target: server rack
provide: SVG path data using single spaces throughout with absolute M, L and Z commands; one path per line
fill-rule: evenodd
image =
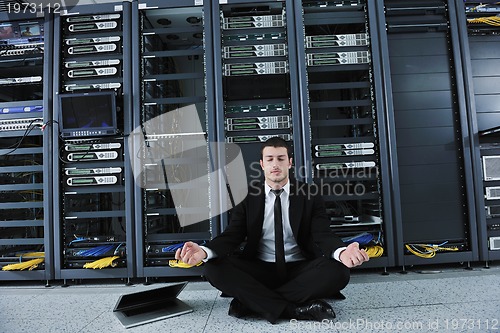
M 133 232 L 132 176 L 128 160 L 129 150 L 127 138 L 131 129 L 131 88 L 130 27 L 131 3 L 126 2 L 102 5 L 82 6 L 62 9 L 55 19 L 54 92 L 54 119 L 58 119 L 58 128 L 54 129 L 53 150 L 54 184 L 55 256 L 55 275 L 57 279 L 94 278 L 129 278 L 135 275 Z
M 302 111 L 303 151 L 307 179 L 316 182 L 323 193 L 333 230 L 348 242 L 354 237 L 364 246 L 372 248 L 373 258 L 365 267 L 388 267 L 394 264 L 393 241 L 390 208 L 388 185 L 387 151 L 385 144 L 385 124 L 382 100 L 382 85 L 380 79 L 381 63 L 379 59 L 376 12 L 371 1 L 303 1 L 295 6 L 299 20 L 297 37 Z
M 52 79 L 51 75 L 52 67 L 50 60 L 52 56 L 52 14 L 47 12 L 33 13 L 25 13 L 21 10 L 16 13 L 13 9 L 12 13 L 0 13 L 0 83 L 1 87 L 0 100 L 0 140 L 1 144 L 0 161 L 0 262 L 1 267 L 0 280 L 49 280 L 53 278 L 52 216 L 51 211 L 52 200 L 50 185 L 52 181 L 50 151 L 50 129 L 52 125 L 50 111 Z M 8 270 L 9 264 L 20 264 L 23 266 Z
M 134 147 L 133 164 L 135 181 L 137 264 L 138 277 L 180 276 L 201 276 L 201 267 L 192 267 L 188 269 L 173 267 L 175 251 L 188 240 L 203 244 L 218 233 L 218 220 L 213 211 L 212 205 L 217 205 L 217 197 L 212 194 L 217 185 L 211 142 L 215 142 L 214 122 L 213 83 L 212 43 L 210 3 L 197 1 L 189 4 L 181 4 L 177 1 L 140 1 L 135 4 L 133 15 L 133 44 L 138 46 L 133 55 L 135 72 L 133 77 L 135 98 L 134 103 L 134 132 L 131 137 Z
M 473 164 L 475 172 L 477 212 L 480 258 L 485 261 L 500 259 L 500 228 L 498 211 L 499 203 L 495 192 L 499 185 L 497 172 L 498 158 L 500 154 L 500 137 L 496 128 L 500 126 L 499 89 L 500 72 L 498 68 L 500 57 L 498 18 L 500 11 L 500 6 L 494 3 L 486 4 L 475 1 L 457 2 L 457 14 L 459 23 L 462 51 L 464 55 L 464 74 L 466 78 L 466 94 L 471 122 L 471 139 L 474 150 Z
M 470 146 L 468 142 L 468 121 L 465 108 L 465 97 L 457 30 L 457 23 L 454 3 L 446 1 L 379 1 L 377 4 L 380 22 L 382 59 L 387 59 L 383 78 L 386 89 L 385 103 L 387 107 L 391 156 L 392 187 L 395 212 L 397 263 L 401 265 L 472 261 L 478 258 L 472 169 Z M 435 249 L 423 248 L 419 244 L 441 245 L 443 252 L 438 251 L 433 258 L 424 258 L 411 254 L 412 252 L 431 257 Z
M 230 1 L 226 3 L 213 6 L 215 50 L 221 50 L 214 53 L 215 68 L 221 68 L 222 72 L 215 72 L 217 123 L 217 137 L 220 142 L 239 145 L 246 168 L 246 178 L 249 183 L 264 180 L 259 163 L 261 142 L 272 136 L 279 136 L 290 142 L 294 153 L 291 175 L 300 180 L 305 180 L 302 173 L 303 165 L 303 158 L 301 150 L 300 117 L 297 81 L 298 82 L 297 62 L 295 50 L 295 21 L 292 1 Z M 226 165 L 231 158 L 222 152 L 219 156 L 219 165 Z M 221 229 L 225 228 L 229 219 L 229 214 L 222 214 L 221 219 Z M 227 185 L 224 179 L 219 183 L 224 189 Z M 221 211 L 229 210 L 233 205 L 228 204 Z

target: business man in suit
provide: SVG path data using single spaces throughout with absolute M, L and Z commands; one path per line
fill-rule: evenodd
M 289 180 L 289 169 L 293 166 L 289 145 L 283 140 L 274 136 L 262 145 L 260 164 L 264 173 L 265 183 L 260 185 L 250 185 L 247 197 L 233 209 L 230 223 L 224 231 L 203 247 L 190 241 L 176 252 L 176 258 L 192 265 L 205 261 L 204 275 L 212 285 L 233 298 L 228 314 L 240 318 L 250 314 L 257 314 L 275 324 L 279 318 L 319 321 L 336 318 L 332 307 L 322 299 L 333 297 L 347 285 L 350 276 L 349 268 L 360 265 L 369 259 L 367 253 L 359 248 L 359 244 L 353 243 L 347 246 L 331 232 L 323 201 L 316 186 Z M 234 254 L 241 244 L 245 244 L 241 254 Z

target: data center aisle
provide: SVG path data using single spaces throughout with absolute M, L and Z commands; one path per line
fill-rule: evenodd
M 498 263 L 489 269 L 476 267 L 471 271 L 455 268 L 440 268 L 438 273 L 431 274 L 436 268 L 427 268 L 419 273 L 415 270 L 403 275 L 396 272 L 383 276 L 375 272 L 354 272 L 351 282 L 344 292 L 347 300 L 337 301 L 329 300 L 337 314 L 337 320 L 332 323 L 282 321 L 274 326 L 263 320 L 254 318 L 242 320 L 227 315 L 230 298 L 221 298 L 220 293 L 206 282 L 191 281 L 178 297 L 194 308 L 194 312 L 181 316 L 127 329 L 123 327 L 111 311 L 120 295 L 166 285 L 158 283 L 146 286 L 142 284 L 127 286 L 120 284 L 92 284 L 88 281 L 64 288 L 57 284 L 46 288 L 41 284 L 27 284 L 1 283 L 0 288 L 0 333 L 35 332 L 66 332 L 70 333 L 115 332 L 180 332 L 249 332 L 254 333 L 263 332 L 500 332 L 500 267 Z

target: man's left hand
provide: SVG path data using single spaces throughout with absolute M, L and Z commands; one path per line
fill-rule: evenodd
M 207 253 L 196 243 L 189 241 L 183 245 L 182 249 L 177 249 L 175 255 L 175 259 L 180 260 L 184 263 L 191 265 L 196 265 L 202 261 L 203 259 L 207 258 Z

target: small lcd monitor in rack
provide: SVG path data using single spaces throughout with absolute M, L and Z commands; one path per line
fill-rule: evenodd
M 5 48 L 7 45 L 20 47 L 25 46 L 30 46 L 36 44 L 43 44 L 44 38 L 44 29 L 43 22 L 39 20 L 34 20 L 32 21 L 20 21 L 4 22 L 0 23 L 0 46 Z
M 63 94 L 59 95 L 59 125 L 60 133 L 63 138 L 90 137 L 94 137 L 114 135 L 118 134 L 117 121 L 117 111 L 115 94 L 112 90 L 107 92 L 93 92 L 73 94 Z

